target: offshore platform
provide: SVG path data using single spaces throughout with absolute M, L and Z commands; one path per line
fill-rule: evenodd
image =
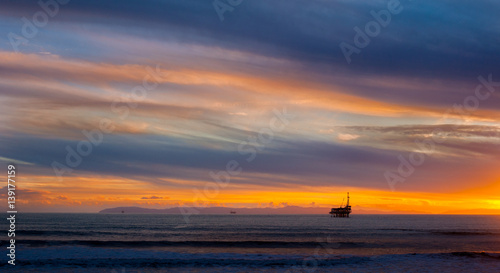
M 351 214 L 351 207 L 349 204 L 349 193 L 347 193 L 347 202 L 345 207 L 342 207 L 343 203 L 343 201 L 339 208 L 332 208 L 330 212 L 328 213 L 332 216 L 330 217 L 347 217 L 348 219 L 350 212 Z

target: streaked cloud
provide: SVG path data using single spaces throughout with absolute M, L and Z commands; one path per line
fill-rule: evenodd
M 338 46 L 340 42 L 352 42 L 355 27 L 372 20 L 370 11 L 385 8 L 385 1 L 316 1 L 290 0 L 245 2 L 221 23 L 210 1 L 89 1 L 70 1 L 34 38 L 19 46 L 19 52 L 15 52 L 4 34 L 0 48 L 0 162 L 17 164 L 33 182 L 27 182 L 25 193 L 48 210 L 58 204 L 96 208 L 107 205 L 130 205 L 171 206 L 189 203 L 195 190 L 213 181 L 208 172 L 223 170 L 229 161 L 236 160 L 244 170 L 210 203 L 253 207 L 262 204 L 284 205 L 328 204 L 312 188 L 323 188 L 332 191 L 354 188 L 363 196 L 365 209 L 374 208 L 389 211 L 408 201 L 405 211 L 418 211 L 418 205 L 427 206 L 426 194 L 437 194 L 431 198 L 444 211 L 460 203 L 464 190 L 479 195 L 498 188 L 500 178 L 495 170 L 499 163 L 500 125 L 500 91 L 491 91 L 500 81 L 497 15 L 499 4 L 491 1 L 476 3 L 465 1 L 416 1 L 405 3 L 403 13 L 393 17 L 390 25 L 348 66 Z M 398 185 L 402 195 L 390 193 L 383 173 L 398 167 L 398 156 L 418 151 L 415 140 L 442 140 L 413 175 L 403 184 Z M 60 181 L 55 175 L 52 162 L 65 162 L 68 147 L 76 148 L 79 142 L 87 140 L 86 133 L 97 129 L 104 118 L 112 123 L 113 131 L 103 135 L 102 141 L 82 163 Z M 23 23 L 19 18 L 30 16 L 40 9 L 36 0 L 6 2 L 0 12 L 2 32 L 21 34 Z M 268 127 L 277 110 L 285 109 L 295 117 L 282 131 L 274 132 L 270 143 L 247 147 L 258 152 L 251 163 L 238 147 L 256 140 L 261 132 Z M 152 87 L 143 100 L 134 101 L 132 91 L 143 83 L 148 76 Z M 478 93 L 489 96 L 478 101 L 477 109 L 465 111 L 468 98 Z M 396 200 L 375 200 L 370 194 L 391 196 Z M 484 85 L 491 74 L 493 84 Z M 302 197 L 299 192 L 315 192 Z M 282 190 L 297 187 L 297 192 Z M 489 201 L 500 196 L 489 195 Z

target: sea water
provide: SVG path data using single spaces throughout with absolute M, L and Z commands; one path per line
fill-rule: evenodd
M 180 215 L 145 214 L 23 214 L 16 215 L 16 266 L 7 264 L 8 257 L 4 255 L 5 262 L 0 265 L 0 271 L 8 270 L 12 272 L 264 272 L 482 272 L 500 272 L 500 216 L 440 215 L 353 215 L 349 218 L 332 218 L 327 215 L 194 215 L 187 217 Z M 7 246 L 7 235 L 1 244 Z

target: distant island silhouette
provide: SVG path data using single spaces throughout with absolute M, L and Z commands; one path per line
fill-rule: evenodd
M 107 213 L 112 214 L 116 213 L 148 214 L 180 214 L 184 211 L 189 213 L 195 210 L 199 212 L 199 214 L 228 214 L 232 211 L 237 212 L 237 214 L 324 214 L 328 215 L 329 207 L 311 207 L 289 206 L 274 208 L 270 207 L 266 208 L 245 208 L 223 207 L 177 207 L 162 209 L 154 209 L 138 207 L 120 207 L 105 209 L 98 212 L 101 213 Z

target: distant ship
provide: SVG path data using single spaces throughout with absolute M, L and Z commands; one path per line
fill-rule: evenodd
M 342 203 L 339 208 L 332 208 L 330 212 L 328 213 L 332 216 L 330 217 L 349 217 L 349 215 L 351 212 L 351 207 L 349 204 L 349 193 L 347 193 L 347 203 L 345 207 L 342 207 Z
M 236 211 L 230 211 L 230 214 L 236 214 Z

